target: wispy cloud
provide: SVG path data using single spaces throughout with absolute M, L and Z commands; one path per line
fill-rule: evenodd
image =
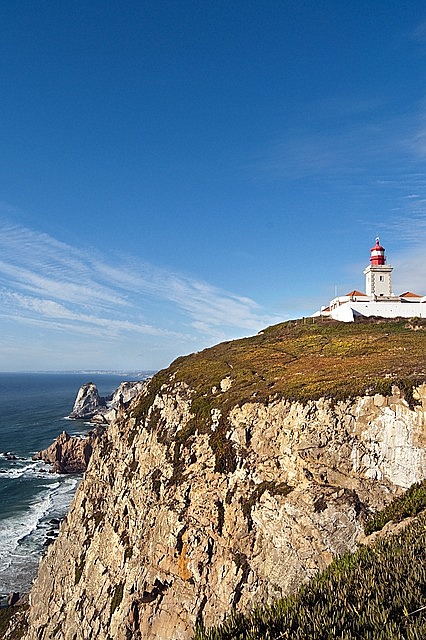
M 280 140 L 273 141 L 254 162 L 252 168 L 258 179 L 286 179 L 295 180 L 313 176 L 336 180 L 346 176 L 359 177 L 368 175 L 369 181 L 372 170 L 380 176 L 383 170 L 381 163 L 386 158 L 386 170 L 404 166 L 404 161 L 416 150 L 423 153 L 424 141 L 424 132 L 417 131 L 411 140 L 407 131 L 408 124 L 403 118 L 386 121 L 370 118 L 368 122 L 343 123 L 328 130 L 317 122 L 306 130 L 290 130 L 283 132 Z
M 254 301 L 223 290 L 187 275 L 171 272 L 129 256 L 103 256 L 60 242 L 49 235 L 3 221 L 0 225 L 0 284 L 1 318 L 55 330 L 106 336 L 112 338 L 124 335 L 142 335 L 183 339 L 210 342 L 214 339 L 227 338 L 255 331 L 275 319 L 265 315 Z M 181 323 L 169 319 L 177 314 Z
M 93 334 L 94 330 L 101 331 L 110 337 L 124 332 L 139 333 L 153 335 L 178 335 L 178 333 L 164 330 L 147 324 L 131 322 L 127 320 L 118 320 L 110 318 L 104 318 L 89 314 L 75 312 L 63 305 L 51 300 L 22 295 L 16 292 L 0 291 L 0 300 L 6 309 L 19 311 L 20 315 L 15 316 L 28 323 L 33 323 L 35 319 L 40 326 L 54 320 L 56 328 L 74 329 L 80 332 Z M 67 321 L 66 325 L 61 321 Z
M 344 102 L 337 96 L 334 101 L 318 104 L 313 108 L 300 127 L 289 126 L 268 143 L 253 161 L 250 169 L 258 180 L 295 180 L 312 177 L 320 177 L 326 180 L 363 179 L 367 185 L 376 176 L 376 181 L 391 184 L 400 183 L 403 176 L 413 178 L 413 184 L 425 184 L 424 161 L 426 157 L 426 98 L 420 100 L 407 111 L 390 115 L 394 105 L 389 104 L 389 114 L 385 116 L 386 100 L 359 100 L 355 95 L 351 101 L 346 95 Z M 426 27 L 422 26 L 422 31 L 426 32 Z
M 418 24 L 411 34 L 411 38 L 417 41 L 422 43 L 426 42 L 426 20 L 424 20 Z

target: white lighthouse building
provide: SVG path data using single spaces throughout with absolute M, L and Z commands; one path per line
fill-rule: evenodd
M 351 322 L 358 316 L 374 316 L 388 318 L 404 317 L 409 318 L 419 317 L 426 318 L 426 297 L 409 291 L 398 295 L 393 294 L 392 281 L 392 266 L 386 263 L 385 250 L 380 244 L 378 237 L 375 245 L 370 251 L 370 264 L 364 271 L 366 293 L 354 290 L 343 296 L 338 296 L 331 300 L 329 306 L 321 309 L 316 315 L 328 316 L 340 321 Z
M 363 271 L 366 277 L 366 295 L 373 297 L 395 297 L 392 290 L 392 279 L 391 281 L 393 267 L 386 264 L 385 257 L 385 249 L 379 244 L 379 238 L 377 238 L 375 246 L 370 251 L 371 255 L 370 260 L 371 264 Z

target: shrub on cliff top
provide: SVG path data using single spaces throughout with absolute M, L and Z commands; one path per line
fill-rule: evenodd
M 249 401 L 264 402 L 271 398 L 283 398 L 305 402 L 323 397 L 336 400 L 376 393 L 390 394 L 393 385 L 399 386 L 411 402 L 410 392 L 413 386 L 426 382 L 426 320 L 418 319 L 414 325 L 403 319 L 357 323 L 344 323 L 326 319 L 306 319 L 282 323 L 268 328 L 253 337 L 222 343 L 194 354 L 179 358 L 152 379 L 149 390 L 134 414 L 139 418 L 146 414 L 153 398 L 164 383 L 184 381 L 208 407 L 221 409 L 225 413 L 232 406 Z M 220 381 L 229 376 L 231 384 L 224 393 L 220 387 Z
M 396 523 L 402 521 L 404 518 L 417 515 L 421 511 L 426 509 L 426 479 L 422 482 L 413 484 L 402 496 L 396 498 L 388 505 L 383 509 L 375 513 L 367 522 L 364 529 L 366 535 L 382 529 L 388 522 L 392 521 Z

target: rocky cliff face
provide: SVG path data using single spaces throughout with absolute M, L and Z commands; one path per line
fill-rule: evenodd
M 292 591 L 338 554 L 355 547 L 365 515 L 426 474 L 426 384 L 417 386 L 411 407 L 395 385 L 390 395 L 374 394 L 336 402 L 322 398 L 301 403 L 278 397 L 267 402 L 249 401 L 225 405 L 234 388 L 233 371 L 210 390 L 213 396 L 224 401 L 210 408 L 195 389 L 171 373 L 161 385 L 146 384 L 138 400 L 113 422 L 96 448 L 59 536 L 42 561 L 32 593 L 27 640 L 75 640 L 100 639 L 189 640 L 195 623 L 215 624 L 234 607 L 244 610 Z

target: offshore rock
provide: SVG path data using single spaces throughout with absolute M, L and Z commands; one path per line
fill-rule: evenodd
M 144 388 L 138 398 L 108 429 L 95 451 L 58 536 L 43 558 L 30 596 L 29 627 L 25 640 L 112 640 L 190 640 L 197 621 L 208 626 L 218 623 L 233 608 L 244 611 L 293 591 L 340 554 L 354 549 L 361 535 L 366 514 L 390 501 L 393 496 L 426 475 L 426 385 L 417 386 L 414 396 L 418 403 L 410 406 L 396 386 L 388 396 L 378 394 L 333 402 L 323 398 L 303 403 L 280 398 L 264 403 L 253 401 L 233 405 L 224 418 L 216 407 L 200 429 L 194 421 L 194 410 L 205 411 L 201 395 L 172 376 L 161 386 Z M 230 394 L 234 386 L 216 384 L 221 393 Z
M 129 405 L 132 400 L 141 392 L 147 381 L 126 381 L 119 384 L 119 387 L 114 391 L 110 399 L 106 399 L 106 406 L 99 409 L 98 412 L 91 417 L 91 422 L 99 424 L 109 424 L 118 418 Z
M 33 457 L 34 460 L 41 460 L 52 465 L 52 471 L 58 473 L 70 474 L 71 473 L 81 473 L 85 471 L 94 448 L 102 437 L 104 432 L 104 428 L 98 427 L 90 431 L 86 437 L 72 437 L 64 430 L 48 448 L 37 453 Z
M 91 418 L 102 409 L 106 407 L 106 399 L 99 396 L 98 390 L 95 384 L 91 382 L 89 382 L 82 385 L 79 390 L 75 401 L 73 409 L 69 416 L 70 418 L 87 420 Z
M 101 439 L 108 424 L 119 417 L 131 401 L 143 388 L 145 382 L 138 381 L 136 382 L 122 382 L 112 396 L 107 406 L 107 398 L 100 398 L 96 386 L 92 383 L 86 383 L 80 388 L 70 417 L 88 419 L 97 426 L 85 436 L 71 436 L 65 431 L 60 434 L 50 446 L 34 455 L 33 460 L 41 460 L 54 466 L 51 471 L 59 473 L 81 473 L 85 471 L 93 451 Z
M 115 420 L 122 411 L 143 388 L 146 381 L 126 381 L 121 383 L 111 396 L 107 397 L 101 397 L 95 384 L 90 382 L 81 386 L 77 394 L 73 409 L 69 416 L 71 419 L 80 419 L 89 420 L 93 423 L 106 425 Z

